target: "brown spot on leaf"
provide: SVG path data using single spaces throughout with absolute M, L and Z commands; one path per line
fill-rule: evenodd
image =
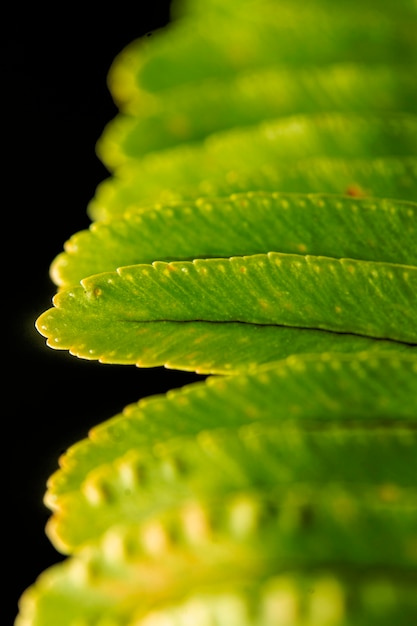
M 354 184 L 350 184 L 345 191 L 345 195 L 347 195 L 353 197 L 364 197 L 367 195 L 365 191 L 358 185 Z

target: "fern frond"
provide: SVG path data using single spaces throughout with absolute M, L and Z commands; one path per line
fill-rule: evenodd
M 46 531 L 52 543 L 68 559 L 44 572 L 22 596 L 15 626 L 393 626 L 417 624 L 416 420 L 417 416 L 417 96 L 415 76 L 417 57 L 417 1 L 364 0 L 360 8 L 349 1 L 313 0 L 174 0 L 171 23 L 148 38 L 134 41 L 116 58 L 109 72 L 109 85 L 119 112 L 104 130 L 96 149 L 109 172 L 87 207 L 92 227 L 73 235 L 51 265 L 51 277 L 59 292 L 35 324 L 50 346 L 86 359 L 151 367 L 163 365 L 207 375 L 206 380 L 139 401 L 94 429 L 63 455 L 48 483 L 44 502 L 51 512 Z

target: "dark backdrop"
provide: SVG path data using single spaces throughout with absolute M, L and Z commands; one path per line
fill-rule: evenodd
M 34 328 L 34 320 L 50 305 L 55 289 L 48 276 L 49 264 L 71 234 L 89 226 L 86 207 L 98 183 L 109 174 L 95 156 L 95 144 L 105 125 L 117 112 L 106 86 L 106 74 L 115 55 L 134 39 L 169 22 L 169 1 L 159 0 L 151 3 L 115 4 L 101 14 L 61 12 L 55 14 L 44 9 L 13 9 L 7 16 L 2 56 L 3 116 L 3 244 L 2 249 L 3 337 L 3 387 L 6 397 L 3 407 L 3 516 L 7 529 L 3 534 L 7 565 L 4 570 L 10 590 L 7 594 L 7 617 L 2 610 L 2 623 L 12 623 L 17 610 L 17 599 L 43 570 L 62 559 L 45 536 L 44 529 L 49 513 L 42 503 L 47 477 L 56 470 L 58 457 L 67 447 L 86 436 L 89 428 L 109 418 L 140 398 L 197 380 L 197 375 L 169 371 L 162 368 L 140 370 L 133 366 L 114 366 L 85 361 L 46 347 L 45 341 Z

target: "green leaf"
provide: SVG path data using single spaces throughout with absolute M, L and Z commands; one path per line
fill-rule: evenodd
M 277 4 L 276 0 L 265 0 L 230 0 L 226 3 L 221 0 L 173 0 L 171 7 L 171 14 L 176 19 L 183 17 L 191 17 L 195 15 L 200 16 L 208 13 L 213 14 L 219 19 L 223 19 L 227 16 L 228 19 L 237 18 L 242 15 L 242 11 L 249 11 L 264 10 L 266 6 L 289 6 L 281 1 Z M 382 11 L 393 18 L 399 15 L 415 15 L 416 9 L 414 0 L 399 0 L 395 7 L 390 0 L 380 0 L 377 7 Z M 315 8 L 323 10 L 334 10 L 334 2 L 331 0 L 310 0 L 306 1 L 298 0 L 294 0 L 291 4 L 294 10 L 298 10 L 303 7 Z M 364 0 L 361 4 L 361 8 L 368 11 L 375 7 L 375 0 Z M 349 0 L 339 0 L 338 5 L 339 9 L 351 8 L 351 4 Z
M 121 219 L 105 223 L 93 223 L 89 230 L 75 234 L 65 245 L 65 252 L 59 255 L 52 264 L 51 275 L 57 285 L 64 288 L 75 285 L 85 277 L 124 266 L 163 260 L 191 259 L 209 257 L 228 257 L 234 255 L 248 255 L 273 251 L 340 257 L 417 265 L 417 204 L 389 200 L 350 198 L 336 196 L 253 192 L 246 194 L 236 194 L 228 198 L 200 200 L 184 204 L 157 207 L 128 213 Z
M 127 407 L 124 412 L 92 429 L 88 438 L 72 446 L 60 460 L 60 468 L 49 481 L 46 502 L 49 507 L 54 509 L 60 496 L 80 488 L 88 474 L 97 467 L 114 461 L 131 450 L 149 450 L 158 443 L 219 428 L 237 429 L 253 422 L 307 426 L 312 424 L 328 423 L 373 425 L 383 422 L 394 426 L 415 421 L 417 414 L 417 396 L 415 392 L 417 379 L 417 359 L 410 354 L 361 352 L 357 354 L 344 354 L 327 353 L 295 356 L 261 367 L 254 372 L 227 377 L 211 377 L 178 390 L 171 390 L 165 395 L 149 397 Z
M 168 148 L 185 142 L 201 140 L 213 132 L 256 123 L 281 116 L 322 112 L 376 112 L 399 111 L 415 113 L 417 109 L 415 94 L 415 78 L 417 66 L 405 64 L 370 66 L 349 63 L 337 65 L 291 68 L 280 65 L 249 72 L 242 72 L 226 80 L 215 78 L 199 83 L 198 87 L 193 83 L 162 91 L 161 97 L 141 98 L 136 107 L 130 106 L 129 115 L 120 113 L 107 125 L 96 146 L 101 161 L 110 169 L 115 169 L 129 159 L 137 159 L 152 151 Z
M 331 485 L 343 485 L 360 506 L 367 494 L 366 490 L 371 484 L 384 491 L 384 485 L 395 485 L 395 490 L 414 488 L 417 468 L 415 424 L 407 428 L 390 419 L 381 427 L 378 423 L 354 424 L 343 421 L 327 424 L 289 425 L 285 422 L 272 425 L 263 423 L 234 429 L 216 429 L 212 432 L 201 431 L 195 438 L 177 437 L 167 445 L 160 441 L 154 448 L 132 447 L 112 465 L 100 465 L 87 475 L 80 489 L 54 499 L 54 514 L 48 523 L 48 535 L 56 547 L 67 553 L 72 553 L 82 545 L 93 541 L 121 520 L 140 523 L 148 516 L 196 498 L 222 498 L 237 491 L 275 489 L 284 486 L 291 490 L 300 484 L 322 490 L 331 475 Z
M 371 490 L 363 504 L 359 506 L 345 489 L 335 487 L 324 490 L 311 490 L 301 485 L 283 493 L 267 494 L 239 493 L 208 504 L 198 500 L 147 520 L 144 524 L 121 524 L 105 534 L 101 541 L 87 547 L 65 562 L 46 570 L 24 595 L 20 602 L 21 618 L 17 625 L 47 626 L 58 623 L 63 626 L 79 623 L 97 623 L 100 618 L 112 624 L 142 623 L 142 619 L 156 607 L 160 611 L 200 595 L 230 593 L 242 602 L 249 601 L 251 587 L 261 587 L 272 577 L 283 576 L 285 581 L 307 577 L 315 585 L 328 573 L 333 583 L 322 598 L 333 606 L 336 586 L 339 612 L 338 617 L 351 617 L 357 609 L 365 619 L 382 613 L 387 603 L 379 598 L 369 601 L 381 582 L 395 593 L 387 607 L 394 616 L 402 615 L 398 601 L 407 598 L 406 606 L 416 609 L 416 600 L 411 591 L 416 581 L 415 573 L 416 555 L 408 546 L 415 540 L 414 511 L 400 495 L 396 502 L 384 502 L 384 495 Z M 292 592 L 291 597 L 303 606 L 311 595 L 311 588 Z M 352 589 L 362 599 L 358 606 L 346 601 Z M 282 598 L 279 585 L 271 600 Z M 189 587 L 190 567 L 193 573 L 193 588 Z M 311 616 L 308 602 L 302 614 Z
M 107 219 L 124 212 L 132 203 L 153 204 L 160 199 L 164 189 L 196 189 L 207 180 L 229 178 L 233 186 L 233 171 L 247 173 L 273 166 L 282 178 L 283 186 L 276 187 L 273 191 L 305 191 L 294 185 L 294 177 L 289 168 L 300 160 L 319 157 L 346 159 L 362 159 L 392 157 L 415 157 L 417 141 L 417 116 L 405 114 L 384 115 L 323 113 L 314 115 L 285 117 L 251 126 L 214 133 L 201 143 L 183 145 L 149 154 L 140 159 L 130 161 L 118 170 L 116 175 L 100 184 L 88 207 L 90 215 L 94 220 Z M 306 191 L 326 192 L 334 189 L 334 182 L 331 188 L 313 188 Z M 109 202 L 116 196 L 116 210 L 109 206 Z M 301 180 L 315 176 L 301 173 Z M 338 192 L 343 193 L 346 188 L 345 184 Z M 348 186 L 357 182 L 350 179 Z M 229 192 L 235 191 L 232 186 Z
M 166 188 L 162 182 L 159 191 L 154 194 L 152 208 L 157 203 L 164 204 L 183 201 L 195 201 L 196 198 L 229 196 L 233 193 L 255 191 L 274 192 L 329 193 L 342 194 L 354 197 L 376 197 L 412 201 L 417 197 L 417 157 L 394 157 L 363 159 L 340 159 L 318 157 L 304 160 L 298 160 L 291 164 L 281 163 L 277 165 L 271 164 L 263 167 L 241 168 L 207 179 L 202 179 L 200 183 Z M 100 184 L 89 208 L 99 221 L 123 216 L 127 212 L 150 207 L 144 207 L 140 180 L 135 178 L 125 181 L 108 178 Z
M 352 577 L 341 572 L 330 571 L 325 568 L 320 571 L 282 573 L 241 591 L 237 582 L 234 590 L 224 589 L 214 592 L 199 593 L 178 604 L 150 611 L 149 621 L 145 620 L 139 624 L 146 626 L 160 623 L 168 626 L 176 626 L 183 620 L 191 619 L 195 624 L 202 618 L 211 619 L 213 624 L 228 624 L 232 626 L 270 626 L 278 616 L 285 615 L 286 619 L 299 619 L 303 625 L 323 626 L 323 618 L 326 622 L 335 624 L 337 619 L 343 619 L 343 625 L 366 626 L 389 626 L 393 624 L 412 623 L 415 617 L 415 597 L 414 580 L 399 574 L 397 579 L 370 572 L 363 576 L 357 572 L 356 584 Z
M 201 15 L 178 20 L 163 31 L 156 32 L 150 40 L 134 44 L 126 55 L 130 63 L 129 72 L 140 91 L 160 92 L 178 85 L 201 81 L 208 77 L 227 78 L 242 70 L 269 66 L 281 61 L 290 66 L 317 65 L 340 62 L 354 62 L 374 64 L 417 60 L 417 48 L 415 36 L 417 21 L 415 5 L 397 5 L 395 11 L 388 9 L 386 15 L 373 3 L 361 9 L 361 20 L 358 19 L 357 7 L 347 3 L 342 6 L 325 2 L 305 3 L 279 2 L 264 2 L 259 6 L 251 3 L 243 5 L 232 19 L 227 12 Z M 118 103 L 123 107 L 123 100 L 132 98 L 132 89 L 119 95 L 118 85 L 126 80 L 126 69 L 115 64 L 110 77 L 110 85 Z
M 72 237 L 51 265 L 51 275 L 60 292 L 35 324 L 50 346 L 88 359 L 150 367 L 162 365 L 214 375 L 196 384 L 142 400 L 95 428 L 62 456 L 48 483 L 44 503 L 52 513 L 46 531 L 56 549 L 73 556 L 44 572 L 22 596 L 15 626 L 330 626 L 411 626 L 417 615 L 416 447 L 417 387 L 417 264 L 416 260 L 417 132 L 415 67 L 417 60 L 417 0 L 364 0 L 359 9 L 347 0 L 314 0 L 174 0 L 172 25 L 123 49 L 110 71 L 108 84 L 119 112 L 97 143 L 98 155 L 111 172 L 90 202 L 87 213 L 98 223 Z
M 72 329 L 69 333 L 61 330 L 59 343 L 52 337 L 47 341 L 50 348 L 67 349 L 74 355 L 80 358 L 114 364 L 134 364 L 141 368 L 163 366 L 173 369 L 196 372 L 200 374 L 227 374 L 255 370 L 259 365 L 295 354 L 313 353 L 318 354 L 331 351 L 346 353 L 362 351 L 397 351 L 415 353 L 416 347 L 407 344 L 374 339 L 346 333 L 337 333 L 318 330 L 276 326 L 235 323 L 220 324 L 209 322 L 123 322 L 98 318 L 87 328 L 80 317 L 67 320 Z M 42 319 L 38 324 L 40 332 L 44 333 Z
M 134 338 L 137 323 L 160 321 L 204 321 L 221 323 L 240 322 L 244 324 L 274 325 L 324 330 L 369 336 L 376 339 L 387 339 L 409 343 L 417 343 L 416 317 L 417 313 L 417 266 L 277 253 L 272 253 L 225 259 L 198 259 L 192 262 L 156 262 L 151 265 L 136 265 L 119 268 L 116 272 L 107 272 L 84 279 L 81 286 L 58 293 L 54 298 L 54 307 L 41 315 L 37 322 L 38 331 L 47 337 L 49 345 L 59 349 L 88 352 L 93 357 L 99 358 L 117 348 L 119 325 L 129 323 Z M 106 321 L 107 330 L 112 325 L 115 334 L 102 337 L 99 354 L 94 354 L 94 348 L 84 344 L 90 333 L 94 337 L 96 325 Z M 84 335 L 80 337 L 78 329 L 84 329 Z M 112 337 L 117 339 L 113 348 Z
M 413 157 L 395 157 L 355 159 L 316 157 L 308 159 L 301 159 L 289 164 L 283 163 L 277 165 L 271 164 L 257 169 L 256 165 L 249 169 L 240 168 L 215 178 L 205 179 L 195 186 L 167 189 L 162 186 L 160 194 L 155 196 L 157 202 L 187 200 L 202 196 L 224 196 L 233 193 L 252 191 L 277 191 L 306 193 L 313 192 L 342 194 L 353 197 L 375 197 L 414 201 L 417 196 L 417 159 Z M 99 185 L 98 194 L 103 205 L 107 203 L 111 214 L 116 214 L 122 211 L 122 203 L 126 211 L 135 200 L 135 194 L 140 193 L 140 189 L 118 182 L 117 186 L 111 185 L 109 179 Z

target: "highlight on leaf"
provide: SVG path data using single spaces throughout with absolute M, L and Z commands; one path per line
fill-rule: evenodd
M 97 141 L 97 153 L 109 172 L 85 208 L 92 221 L 89 229 L 74 234 L 51 263 L 50 276 L 58 291 L 35 325 L 50 346 L 81 358 L 150 368 L 160 366 L 202 374 L 204 380 L 158 395 L 141 398 L 92 430 L 62 455 L 47 485 L 44 501 L 51 514 L 45 531 L 55 548 L 67 558 L 46 571 L 22 594 L 15 626 L 209 626 L 409 626 L 417 622 L 416 418 L 417 414 L 417 83 L 417 6 L 414 0 L 364 0 L 360 8 L 347 1 L 313 0 L 173 0 L 170 25 L 128 44 L 109 69 L 108 84 L 118 112 Z

